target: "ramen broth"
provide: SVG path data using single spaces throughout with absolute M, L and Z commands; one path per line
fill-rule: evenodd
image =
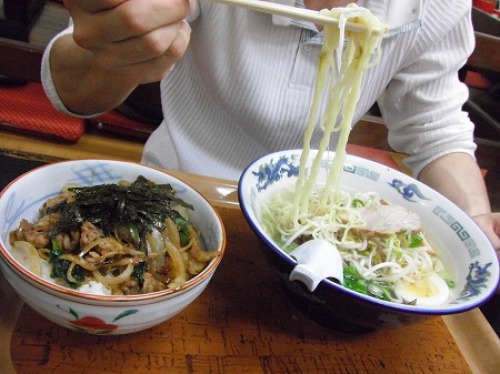
M 341 189 L 341 177 L 346 156 L 346 148 L 355 110 L 361 93 L 361 83 L 365 71 L 378 63 L 383 34 L 373 30 L 388 30 L 371 12 L 354 4 L 350 4 L 345 8 L 323 9 L 322 14 L 338 19 L 338 26 L 324 26 L 324 43 L 320 54 L 317 74 L 308 123 L 304 135 L 298 178 L 293 188 L 280 190 L 272 194 L 264 204 L 261 222 L 276 242 L 288 253 L 302 242 L 312 239 L 325 239 L 336 245 L 342 256 L 344 267 L 344 285 L 349 288 L 384 300 L 417 305 L 437 305 L 447 302 L 449 295 L 449 288 L 445 280 L 437 274 L 443 271 L 443 265 L 421 231 L 408 222 L 408 228 L 402 227 L 392 232 L 378 232 L 366 227 L 369 215 L 396 212 L 413 221 L 420 219 L 404 208 L 388 204 L 374 193 L 349 192 Z M 329 149 L 331 137 L 336 131 L 340 134 L 332 164 L 326 171 L 324 186 L 318 186 L 318 178 L 322 165 L 323 156 Z M 317 154 L 309 165 L 312 134 L 318 126 L 323 132 Z M 366 32 L 347 31 L 345 25 L 348 21 L 366 26 Z M 327 103 L 324 113 L 320 111 L 321 102 L 326 98 Z
M 292 199 L 294 192 L 294 185 L 272 191 L 263 202 L 260 221 L 265 230 L 272 239 L 284 252 L 289 253 L 306 240 L 323 239 L 333 244 L 339 252 L 343 261 L 344 286 L 354 291 L 386 301 L 418 305 L 440 305 L 447 302 L 454 283 L 439 254 L 431 244 L 420 225 L 412 226 L 415 214 L 402 207 L 390 204 L 374 192 L 348 191 L 344 188 L 331 200 L 327 200 L 326 206 L 320 208 L 319 199 L 322 195 L 321 191 L 314 191 L 310 196 L 309 206 L 310 210 L 297 221 L 292 221 L 290 212 L 294 209 Z M 390 214 L 399 213 L 397 225 L 380 225 L 386 228 L 383 232 L 377 232 L 371 227 L 367 227 L 364 214 L 371 209 L 385 209 L 391 208 Z M 406 226 L 407 217 L 412 218 Z

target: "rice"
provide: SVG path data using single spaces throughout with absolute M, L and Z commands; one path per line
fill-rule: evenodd
M 105 286 L 101 283 L 96 281 L 91 281 L 80 286 L 75 290 L 83 293 L 97 295 L 112 295 L 111 291 Z M 44 279 L 52 283 L 60 285 L 64 287 L 68 287 L 65 281 L 55 279 L 50 276 L 52 268 L 50 263 L 44 259 L 40 259 L 40 267 L 41 271 L 40 276 Z

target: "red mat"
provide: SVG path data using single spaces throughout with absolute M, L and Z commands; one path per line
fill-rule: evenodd
M 22 86 L 16 86 L 0 87 L 0 128 L 27 134 L 48 139 L 74 143 L 83 135 L 85 128 L 83 120 L 62 114 L 53 107 L 46 96 L 40 83 L 31 82 Z
M 145 123 L 130 118 L 115 111 L 107 112 L 99 116 L 85 120 L 60 113 L 52 105 L 46 96 L 41 84 L 36 82 L 30 82 L 25 85 L 19 86 L 0 86 L 0 129 L 18 132 L 46 139 L 71 143 L 77 142 L 84 133 L 87 125 L 100 131 L 111 133 L 115 135 L 131 137 L 143 141 L 156 129 L 157 125 Z

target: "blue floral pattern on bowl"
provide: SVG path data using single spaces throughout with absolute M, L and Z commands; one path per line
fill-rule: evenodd
M 412 204 L 423 204 L 431 209 L 432 214 L 440 218 L 459 239 L 468 251 L 470 258 L 481 257 L 481 251 L 473 237 L 455 217 L 441 206 L 436 204 L 422 190 L 423 185 L 399 172 L 396 178 L 392 171 L 387 173 L 388 179 L 385 183 L 391 188 L 405 201 Z M 284 178 L 298 177 L 299 171 L 300 152 L 279 152 L 273 158 L 263 159 L 261 163 L 256 164 L 259 170 L 251 172 L 256 179 L 254 183 L 255 190 L 251 191 L 251 205 L 255 207 L 256 199 L 259 194 Z M 492 281 L 493 274 L 488 270 L 493 266 L 492 262 L 486 262 L 483 266 L 479 261 L 469 262 L 469 272 L 466 277 L 465 284 L 456 298 L 451 304 L 460 304 L 474 298 L 484 292 L 490 292 L 488 286 Z M 346 162 L 343 168 L 344 173 L 378 184 L 385 179 L 385 171 L 381 173 L 378 163 L 371 167 L 372 163 L 361 159 L 359 163 L 355 161 Z M 330 158 L 322 162 L 322 168 L 328 168 L 332 162 Z M 405 179 L 412 180 L 405 183 Z
M 256 187 L 259 192 L 268 188 L 272 184 L 282 179 L 285 174 L 288 177 L 298 176 L 299 171 L 299 167 L 296 162 L 296 157 L 281 156 L 276 163 L 271 159 L 270 163 L 261 164 L 258 171 L 253 173 L 257 178 L 257 182 Z
M 402 181 L 398 179 L 394 179 L 387 184 L 396 189 L 406 201 L 415 202 L 413 198 L 415 196 L 421 199 L 428 200 L 423 194 L 420 190 L 418 186 L 414 183 L 406 184 Z
M 72 183 L 82 185 L 90 185 L 110 183 L 123 179 L 121 175 L 115 174 L 112 167 L 107 162 L 103 162 L 99 163 L 91 163 L 74 166 L 71 170 L 71 176 L 67 178 L 67 183 Z M 33 206 L 37 207 L 41 206 L 44 202 L 53 197 L 61 193 L 60 189 L 42 196 L 28 203 L 25 198 L 21 198 L 17 194 L 12 194 L 9 199 L 7 213 L 5 221 L 10 227 L 16 224 L 24 216 L 24 212 L 33 208 Z
M 466 279 L 466 284 L 464 288 L 461 292 L 459 296 L 453 303 L 457 303 L 462 300 L 467 300 L 471 298 L 481 294 L 483 290 L 487 288 L 487 284 L 492 274 L 489 269 L 492 265 L 491 261 L 484 266 L 480 266 L 478 262 L 470 263 L 469 269 L 469 273 Z

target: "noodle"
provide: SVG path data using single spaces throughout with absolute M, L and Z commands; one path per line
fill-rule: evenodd
M 296 185 L 294 218 L 297 220 L 308 211 L 308 200 L 317 179 L 324 153 L 328 148 L 332 133 L 340 131 L 340 136 L 332 166 L 328 174 L 326 191 L 338 191 L 340 187 L 340 177 L 345 159 L 347 143 L 352 124 L 354 113 L 360 94 L 360 88 L 364 71 L 378 62 L 383 33 L 372 33 L 374 27 L 384 29 L 379 20 L 366 9 L 350 4 L 348 7 L 322 11 L 322 14 L 339 19 L 339 27 L 325 25 L 324 34 L 324 43 L 320 54 L 317 75 L 308 124 L 304 137 L 298 180 Z M 319 121 L 324 134 L 319 145 L 318 152 L 311 166 L 310 174 L 306 176 L 306 163 L 309 156 L 312 133 Z M 345 31 L 345 25 L 348 19 L 352 19 L 367 26 L 365 33 Z M 319 109 L 321 99 L 326 93 L 328 105 L 325 113 L 320 118 Z M 345 52 L 343 52 L 344 42 L 347 33 L 348 41 Z M 326 193 L 321 200 L 321 206 L 325 205 L 327 197 Z M 377 52 L 376 58 L 370 64 L 370 58 Z M 334 60 L 334 51 L 336 51 L 337 61 Z
M 374 193 L 353 193 L 341 190 L 340 181 L 347 153 L 346 148 L 355 110 L 360 96 L 360 88 L 365 70 L 375 65 L 380 57 L 380 49 L 383 33 L 372 33 L 373 28 L 386 29 L 368 10 L 351 3 L 348 7 L 321 11 L 325 15 L 337 18 L 340 26 L 324 26 L 324 42 L 319 58 L 318 69 L 308 123 L 304 135 L 298 178 L 293 189 L 285 189 L 271 195 L 262 210 L 262 224 L 275 241 L 288 253 L 303 242 L 312 239 L 324 239 L 335 245 L 339 251 L 344 264 L 344 285 L 349 288 L 385 300 L 412 304 L 418 301 L 414 294 L 406 292 L 405 285 L 426 285 L 421 289 L 438 290 L 442 294 L 432 300 L 433 295 L 419 295 L 418 302 L 440 303 L 448 297 L 448 287 L 442 278 L 432 277 L 443 268 L 433 249 L 425 240 L 422 232 L 409 229 L 400 229 L 395 232 L 372 232 L 366 229 L 366 212 L 362 207 L 378 209 L 388 204 Z M 326 180 L 323 186 L 318 186 L 318 176 L 334 132 L 339 132 L 339 138 L 332 164 L 326 169 Z M 311 146 L 312 133 L 318 125 L 323 132 L 317 153 L 307 170 Z M 344 28 L 348 20 L 368 26 L 365 32 L 350 32 Z M 324 113 L 320 113 L 320 104 L 325 97 L 327 104 Z

